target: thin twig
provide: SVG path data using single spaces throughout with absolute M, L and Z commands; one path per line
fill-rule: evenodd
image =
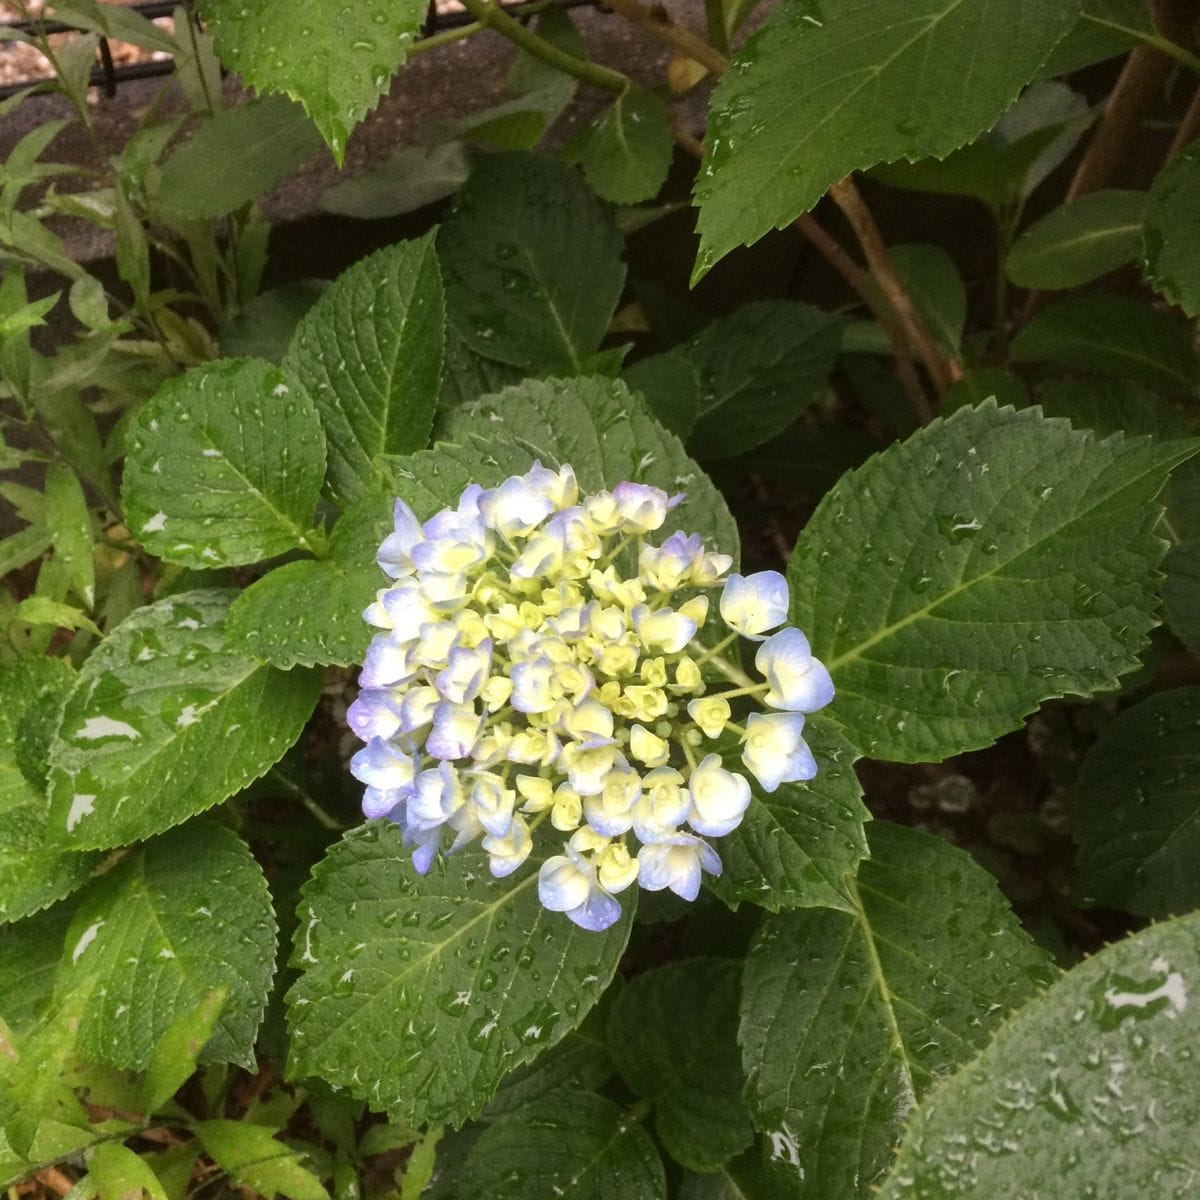
M 59 1196 L 66 1196 L 74 1189 L 74 1182 L 58 1169 L 54 1167 L 47 1167 L 37 1173 L 35 1177 L 37 1181 L 47 1187 Z
M 632 87 L 632 81 L 622 73 L 561 50 L 503 11 L 495 0 L 462 0 L 463 7 L 482 24 L 501 34 L 535 57 L 564 72 L 601 89 L 621 93 Z
M 1165 164 L 1173 161 L 1194 140 L 1200 136 L 1200 87 L 1198 87 L 1182 119 L 1166 155 Z
M 910 342 L 922 359 L 939 394 L 943 394 L 962 374 L 961 367 L 941 352 L 902 282 L 891 266 L 882 237 L 872 215 L 853 181 L 848 178 L 829 188 L 829 195 L 843 212 L 853 229 L 874 277 Z
M 608 6 L 630 22 L 681 53 L 706 67 L 715 75 L 721 75 L 729 65 L 729 59 L 687 27 L 673 20 L 661 6 L 647 7 L 638 0 L 606 0 Z

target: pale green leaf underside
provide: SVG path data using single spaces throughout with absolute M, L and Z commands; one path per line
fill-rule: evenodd
M 1001 1019 L 1053 977 L 1048 958 L 1024 934 L 992 878 L 962 852 L 927 834 L 879 823 L 870 829 L 872 858 L 862 864 L 854 890 L 855 913 L 816 911 L 772 916 L 763 923 L 746 959 L 739 1039 L 748 1076 L 747 1100 L 761 1130 L 786 1132 L 802 1175 L 796 1197 L 865 1197 L 886 1166 L 909 1109 L 942 1074 L 983 1047 Z
M 375 105 L 396 69 L 405 61 L 407 48 L 419 31 L 426 14 L 425 0 L 376 0 L 351 6 L 336 0 L 257 0 L 251 5 L 242 0 L 203 0 L 201 11 L 223 63 L 259 92 L 280 92 L 300 100 L 324 136 L 336 160 L 341 163 L 350 132 Z
M 440 384 L 444 342 L 444 305 L 440 274 L 431 236 L 384 248 L 343 272 L 299 322 L 284 365 L 307 389 L 315 401 L 325 429 L 328 448 L 327 484 L 332 498 L 344 505 L 379 490 L 384 478 L 378 463 L 379 455 L 410 453 L 427 445 Z
M 234 359 L 206 365 L 168 383 L 138 414 L 129 433 L 123 492 L 130 529 L 149 551 L 170 561 L 201 568 L 240 565 L 285 553 L 305 544 L 325 468 L 325 439 L 311 399 L 278 368 L 262 361 Z
M 85 892 L 65 938 L 55 989 L 61 994 L 89 992 L 77 1034 L 80 1051 L 90 1060 L 125 1067 L 146 1068 L 159 1039 L 178 1017 L 195 1010 L 213 988 L 225 987 L 230 992 L 202 1059 L 254 1065 L 253 1044 L 274 968 L 276 926 L 266 882 L 248 847 L 229 829 L 204 820 L 176 830 L 141 847 Z
M 136 611 L 88 658 L 66 703 L 51 753 L 49 837 L 58 844 L 79 849 L 120 846 L 168 828 L 224 800 L 267 770 L 294 742 L 315 705 L 320 686 L 320 673 L 299 670 L 284 673 L 228 650 L 223 628 L 235 591 L 211 590 L 182 593 Z
M 1035 1196 L 1052 1180 L 1068 1184 L 1070 1196 L 1101 1196 L 1115 1200 L 1187 1200 L 1194 1195 L 1200 1162 L 1195 1133 L 1200 1114 L 1195 1084 L 1195 1052 L 1200 1033 L 1200 913 L 1152 927 L 1086 960 L 1006 1023 L 982 1054 L 941 1085 L 911 1123 L 880 1200 L 951 1200 L 993 1196 Z
M 1033 409 L 1018 412 L 988 403 L 936 422 L 843 478 L 824 499 L 803 534 L 789 566 L 793 622 L 810 634 L 816 654 L 829 666 L 839 692 L 830 711 L 863 754 L 900 761 L 932 761 L 987 744 L 1011 730 L 1045 698 L 1068 694 L 1087 695 L 1115 687 L 1118 676 L 1138 667 L 1137 654 L 1157 620 L 1156 569 L 1166 545 L 1152 533 L 1162 511 L 1155 501 L 1170 468 L 1195 451 L 1190 443 L 1113 437 L 1101 442 Z
M 1105 905 L 1156 918 L 1200 907 L 1200 879 L 1195 868 L 1200 851 L 1200 688 L 1190 687 L 1159 693 L 1122 712 L 1104 731 L 1085 759 L 1073 789 L 1072 827 L 1080 848 L 1077 868 L 1085 897 Z
M 719 84 L 710 110 L 706 164 L 696 188 L 701 238 L 698 274 L 740 244 L 748 244 L 813 207 L 829 186 L 856 170 L 899 159 L 941 158 L 993 125 L 1073 22 L 1079 0 L 840 0 L 835 4 L 794 0 L 778 7 L 760 31 L 747 40 Z
M 428 875 L 418 876 L 396 825 L 380 820 L 354 830 L 329 852 L 304 890 L 292 963 L 302 974 L 287 996 L 292 1039 L 289 1072 L 294 1078 L 315 1075 L 399 1119 L 415 1123 L 461 1123 L 482 1109 L 507 1071 L 531 1060 L 579 1024 L 611 979 L 632 927 L 632 896 L 626 901 L 624 918 L 603 934 L 580 930 L 560 914 L 547 912 L 537 899 L 537 855 L 513 879 L 493 880 L 483 857 L 471 852 L 436 861 Z
M 862 801 L 862 789 L 854 770 L 855 751 L 828 718 L 810 718 L 804 730 L 806 739 L 819 765 L 818 775 L 809 783 L 783 784 L 773 793 L 764 793 L 751 779 L 752 801 L 739 827 L 715 843 L 725 870 L 708 886 L 729 903 L 748 901 L 774 912 L 795 907 L 827 907 L 849 911 L 854 907 L 846 881 L 867 853 L 864 824 L 870 817 Z
M 647 1133 L 622 1107 L 605 1097 L 581 1092 L 562 1092 L 498 1120 L 485 1131 L 466 1158 L 459 1184 L 462 1200 L 553 1200 L 557 1197 L 575 1200 L 666 1200 L 666 1183 L 661 1159 Z
M 655 1102 L 655 1130 L 666 1149 L 677 1162 L 697 1171 L 714 1171 L 750 1145 L 755 1135 L 740 1097 L 744 1084 L 736 1039 L 740 964 L 732 959 L 692 958 L 648 970 L 635 978 L 615 998 L 608 1022 L 608 1043 L 618 1070 L 632 1089 Z
M 583 492 L 595 491 L 628 480 L 659 486 L 670 494 L 685 493 L 688 498 L 670 513 L 666 525 L 652 537 L 657 543 L 671 528 L 700 533 L 710 547 L 734 556 L 736 570 L 738 544 L 736 527 L 723 498 L 705 474 L 685 452 L 680 441 L 651 418 L 642 401 L 621 382 L 599 376 L 567 379 L 529 380 L 482 399 L 477 405 L 452 413 L 447 424 L 449 436 L 460 441 L 471 433 L 488 440 L 498 431 L 550 467 L 568 462 L 574 469 Z

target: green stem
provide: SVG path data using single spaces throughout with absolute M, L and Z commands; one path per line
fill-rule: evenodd
M 718 654 L 738 638 L 736 630 L 717 643 L 703 654 L 694 660 L 696 666 L 701 666 Z
M 722 54 L 728 56 L 731 49 L 725 26 L 725 5 L 723 0 L 704 0 L 707 31 L 709 43 Z
M 477 21 L 457 28 L 446 30 L 417 41 L 410 46 L 407 52 L 409 57 L 420 52 L 426 51 L 470 37 L 486 28 L 483 22 Z
M 726 691 L 711 693 L 712 697 L 726 700 L 746 695 L 751 695 L 760 693 L 768 690 L 770 685 L 766 682 L 744 686 Z
M 624 74 L 560 50 L 504 12 L 494 0 L 463 0 L 463 6 L 482 25 L 489 27 L 510 40 L 526 52 L 563 72 L 604 90 L 623 93 L 632 87 L 632 81 Z
M 727 678 L 748 690 L 757 686 L 754 680 L 739 668 L 719 655 L 713 654 L 711 658 L 713 665 Z
M 337 821 L 329 814 L 305 791 L 296 784 L 277 768 L 272 768 L 269 773 L 270 777 L 301 802 L 304 807 L 310 812 L 322 827 L 335 832 L 343 832 L 349 827 Z

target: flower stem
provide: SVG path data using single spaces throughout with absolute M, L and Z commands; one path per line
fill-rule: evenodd
M 727 637 L 723 639 L 707 650 L 694 661 L 697 666 L 702 666 L 703 664 L 716 656 L 738 638 L 739 634 L 735 631 L 730 633 Z
M 754 680 L 739 668 L 720 655 L 714 654 L 710 656 L 713 665 L 730 680 L 738 684 L 747 691 L 757 686 Z
M 745 686 L 725 691 L 713 693 L 714 698 L 725 699 L 735 698 L 740 696 L 758 694 L 769 689 L 769 684 L 765 681 L 760 683 Z

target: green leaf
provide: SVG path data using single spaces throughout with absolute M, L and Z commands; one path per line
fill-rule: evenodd
M 129 525 L 148 550 L 174 563 L 205 568 L 251 563 L 306 546 L 326 461 L 321 425 L 310 397 L 278 368 L 255 359 L 217 361 L 169 382 L 139 410 L 128 432 L 123 495 Z
M 827 907 L 849 911 L 854 906 L 845 880 L 867 854 L 864 824 L 870 817 L 862 801 L 862 790 L 853 767 L 856 753 L 830 720 L 822 716 L 809 718 L 804 734 L 820 768 L 814 781 L 783 785 L 768 795 L 751 780 L 752 801 L 739 827 L 716 844 L 724 867 L 722 875 L 709 883 L 712 890 L 729 903 L 748 901 L 773 912 L 796 907 Z
M 1200 143 L 1194 142 L 1158 174 L 1152 188 L 1146 216 L 1143 247 L 1147 274 L 1157 290 L 1191 317 L 1200 316 L 1200 266 L 1196 261 L 1197 213 L 1200 209 Z
M 456 411 L 448 417 L 448 435 L 461 442 L 469 433 L 491 439 L 499 429 L 546 465 L 572 464 L 583 491 L 596 491 L 626 480 L 653 484 L 673 494 L 683 491 L 688 498 L 670 513 L 663 533 L 673 529 L 699 532 L 710 545 L 737 558 L 737 529 L 720 493 L 684 450 L 678 439 L 656 423 L 622 382 L 602 377 L 530 380 L 487 397 L 473 407 Z
M 1137 257 L 1142 241 L 1142 228 L 1147 206 L 1147 193 L 1112 189 L 1094 192 L 1074 198 L 1037 221 L 1022 233 L 1010 249 L 1006 262 L 1007 275 L 1018 286 L 1041 289 L 1071 288 L 1090 282 L 1132 261 Z
M 229 997 L 229 988 L 222 986 L 209 991 L 194 1010 L 184 1012 L 173 1021 L 154 1048 L 142 1085 L 143 1110 L 152 1114 L 168 1102 L 195 1071 L 200 1053 L 213 1035 L 220 1014 Z
M 887 255 L 895 271 L 905 285 L 915 306 L 941 349 L 952 357 L 958 357 L 967 315 L 967 301 L 966 288 L 955 264 L 947 252 L 937 245 L 903 244 L 888 247 Z
M 350 267 L 332 284 L 298 324 L 284 367 L 306 387 L 316 404 L 325 428 L 328 451 L 327 487 L 334 500 L 344 505 L 378 490 L 383 478 L 377 460 L 381 454 L 403 454 L 427 445 L 438 394 L 444 343 L 444 313 L 442 285 L 431 235 L 382 249 Z
M 695 957 L 644 972 L 617 995 L 608 1022 L 608 1042 L 618 1070 L 635 1093 L 655 1102 L 655 1130 L 672 1158 L 695 1171 L 713 1171 L 749 1146 L 755 1136 L 741 1098 L 744 1082 L 736 1039 L 740 965 L 734 960 Z
M 320 130 L 340 167 L 351 131 L 376 104 L 396 69 L 405 62 L 407 49 L 420 30 L 426 14 L 425 0 L 399 0 L 391 4 L 375 3 L 351 6 L 332 0 L 262 0 L 249 8 L 242 0 L 204 0 L 199 8 L 223 62 L 258 92 L 281 92 L 300 101 Z
M 326 280 L 304 279 L 264 291 L 247 304 L 220 330 L 219 341 L 222 357 L 252 357 L 278 364 L 282 362 L 300 319 L 309 311 L 329 285 Z
M 879 1200 L 951 1200 L 958 1197 L 1032 1196 L 1045 1191 L 1047 1180 L 1063 1181 L 1065 1195 L 1182 1200 L 1194 1194 L 1196 1102 L 1194 1055 L 1200 1024 L 1194 984 L 1200 976 L 1200 915 L 1194 914 L 1147 929 L 1083 962 L 1004 1025 L 984 1052 L 938 1087 L 910 1125 Z
M 292 1200 L 328 1200 L 328 1193 L 314 1173 L 303 1165 L 305 1154 L 275 1139 L 269 1129 L 243 1121 L 218 1119 L 200 1122 L 195 1127 L 195 1133 L 206 1153 L 238 1184 L 252 1191 L 269 1196 L 281 1194 Z
M 426 877 L 415 873 L 397 825 L 374 821 L 351 832 L 320 863 L 303 892 L 293 965 L 303 973 L 287 995 L 292 1036 L 289 1072 L 294 1079 L 315 1074 L 394 1118 L 414 1124 L 460 1123 L 481 1110 L 507 1071 L 531 1060 L 578 1025 L 611 980 L 631 929 L 633 904 L 626 904 L 622 920 L 602 934 L 587 932 L 542 907 L 537 896 L 537 861 L 527 862 L 517 879 L 493 880 L 482 857 L 470 852 L 437 861 Z
M 336 183 L 321 195 L 318 202 L 320 209 L 339 215 L 361 219 L 376 219 L 401 215 L 443 199 L 457 191 L 470 175 L 470 166 L 465 147 L 461 142 L 453 141 L 432 146 L 407 147 L 390 155 L 381 162 Z
M 654 1146 L 637 1121 L 611 1100 L 589 1093 L 564 1091 L 498 1120 L 483 1133 L 469 1153 L 459 1178 L 459 1195 L 492 1200 L 614 1200 L 665 1200 L 667 1192 L 662 1163 Z
M 741 49 L 716 89 L 709 117 L 706 165 L 696 188 L 701 239 L 696 277 L 739 244 L 749 244 L 813 207 L 829 187 L 855 170 L 898 159 L 941 158 L 993 125 L 1075 19 L 1079 0 L 846 0 L 833 8 L 802 0 L 779 7 Z M 1001 45 L 1005 53 L 980 53 L 980 47 Z
M 475 402 L 483 396 L 499 390 L 508 385 L 520 382 L 526 375 L 519 369 L 482 356 L 469 349 L 452 329 L 447 329 L 444 369 L 439 398 L 439 408 L 444 411 Z M 441 431 L 435 426 L 434 439 L 439 440 Z
M 60 705 L 74 682 L 74 672 L 63 659 L 30 657 L 0 665 L 0 922 L 22 920 L 80 887 L 99 863 L 100 855 L 66 852 L 46 842 L 48 803 L 43 791 L 35 789 L 27 779 L 22 756 L 28 738 L 25 724 L 30 712 Z M 0 1014 L 11 1021 L 13 1015 L 6 1011 Z
M 571 147 L 571 159 L 581 167 L 590 186 L 602 198 L 616 204 L 633 204 L 654 199 L 666 180 L 674 149 L 666 103 L 654 93 L 635 88 L 621 94 L 591 122 Z
M 223 629 L 235 591 L 210 590 L 179 593 L 134 612 L 86 660 L 66 704 L 51 752 L 50 825 L 55 843 L 80 849 L 119 846 L 164 830 L 228 798 L 267 770 L 293 744 L 316 703 L 321 681 L 319 672 L 280 672 L 228 650 Z
M 42 595 L 34 595 L 20 601 L 13 613 L 12 622 L 24 622 L 30 625 L 51 626 L 57 628 L 73 630 L 83 629 L 98 637 L 102 635 L 98 627 L 78 608 Z
M 771 1134 L 803 1173 L 796 1197 L 866 1197 L 884 1169 L 908 1112 L 940 1076 L 984 1047 L 1004 1017 L 1050 981 L 1054 972 L 1047 955 L 1024 934 L 992 877 L 963 852 L 930 835 L 898 826 L 875 824 L 870 833 L 872 855 L 851 885 L 855 912 L 814 911 L 769 917 L 763 922 L 746 958 L 739 1037 L 748 1078 L 746 1097 L 759 1128 Z
M 869 460 L 828 493 L 805 529 L 789 566 L 793 623 L 810 633 L 815 654 L 829 667 L 839 692 L 830 711 L 863 754 L 900 761 L 934 761 L 988 744 L 1014 727 L 1045 698 L 1107 691 L 1140 663 L 1137 656 L 1156 620 L 1155 570 L 1166 547 L 1152 532 L 1163 509 L 1155 501 L 1170 468 L 1193 454 L 1195 444 L 1114 437 L 1102 442 L 1031 409 L 1015 411 L 988 404 L 959 410 Z
M 1040 69 L 1039 76 L 1048 77 L 1070 74 L 1082 68 L 1128 52 L 1142 41 L 1154 36 L 1155 32 L 1146 0 L 1084 0 L 1082 10 L 1074 26 L 1055 48 Z
M 503 150 L 530 150 L 540 141 L 546 130 L 561 114 L 575 91 L 574 82 L 570 77 L 560 75 L 558 80 L 545 87 L 458 117 L 436 119 L 423 127 L 421 136 L 441 142 L 473 142 Z
M 1138 380 L 1166 393 L 1193 392 L 1200 380 L 1200 368 L 1185 328 L 1166 314 L 1130 297 L 1106 294 L 1072 296 L 1055 302 L 1037 313 L 1013 340 L 1009 351 L 1014 362 L 1046 363 L 1058 367 Z
M 1194 655 L 1200 656 L 1200 544 L 1189 543 L 1172 548 L 1164 563 L 1165 580 L 1162 588 L 1165 619 L 1171 630 Z
M 1077 869 L 1084 894 L 1089 901 L 1155 918 L 1200 907 L 1200 883 L 1194 869 L 1200 843 L 1200 687 L 1187 687 L 1159 693 L 1122 712 L 1103 732 L 1084 760 L 1073 789 L 1072 830 L 1080 848 Z
M 66 937 L 57 984 L 59 993 L 87 994 L 78 1030 L 79 1049 L 88 1059 L 121 1067 L 145 1068 L 154 1060 L 155 1048 L 180 1017 L 195 1013 L 214 989 L 227 989 L 229 996 L 200 1059 L 254 1066 L 253 1046 L 274 968 L 275 922 L 266 882 L 247 846 L 229 828 L 203 820 L 161 836 L 133 852 L 84 892 Z
M 1001 406 L 1026 407 L 1029 402 L 1029 394 L 1024 382 L 1015 372 L 1003 368 L 989 367 L 975 367 L 968 369 L 943 395 L 941 405 L 941 415 L 948 415 L 962 407 L 973 407 L 992 398 Z
M 10 925 L 0 927 L 0 1020 L 13 1031 L 21 1032 L 34 1024 L 45 1012 L 50 1002 L 64 940 L 73 915 L 70 905 L 61 904 Z
M 95 601 L 95 574 L 93 558 L 93 539 L 91 517 L 87 501 L 78 478 L 70 468 L 59 462 L 53 462 L 48 469 L 45 486 L 46 524 L 53 537 L 54 552 L 78 598 L 90 609 Z
M 348 666 L 361 662 L 372 634 L 361 614 L 386 581 L 375 560 L 380 546 L 392 526 L 392 496 L 366 498 L 352 507 L 341 517 L 331 536 L 328 558 L 288 563 L 269 572 L 238 596 L 230 611 L 227 633 L 228 645 L 279 668 L 325 664 Z
M 582 374 L 600 345 L 621 293 L 626 271 L 620 260 L 621 240 L 609 213 L 572 169 L 551 159 L 527 154 L 501 153 L 479 158 L 438 238 L 438 250 L 446 280 L 448 316 L 451 328 L 474 353 L 532 371 Z
M 689 448 L 700 458 L 721 458 L 748 451 L 777 435 L 819 397 L 840 347 L 843 322 L 838 317 L 798 302 L 777 300 L 747 304 L 709 325 L 682 349 L 701 377 L 697 419 L 689 438 Z
M 163 165 L 155 199 L 157 204 L 169 217 L 190 220 L 220 218 L 257 199 L 284 179 L 322 147 L 322 135 L 301 107 L 283 96 L 267 95 L 249 98 L 231 108 L 219 110 L 203 122 L 192 138 L 178 147 Z
M 700 410 L 701 381 L 698 367 L 682 347 L 642 359 L 627 368 L 621 376 L 630 389 L 640 394 L 656 420 L 681 439 L 686 440 L 695 426 Z
M 120 1143 L 102 1142 L 94 1147 L 89 1154 L 87 1183 L 96 1189 L 93 1194 L 99 1197 L 111 1197 L 115 1200 L 138 1200 L 145 1195 L 157 1200 L 169 1200 L 156 1174 L 141 1157 Z

